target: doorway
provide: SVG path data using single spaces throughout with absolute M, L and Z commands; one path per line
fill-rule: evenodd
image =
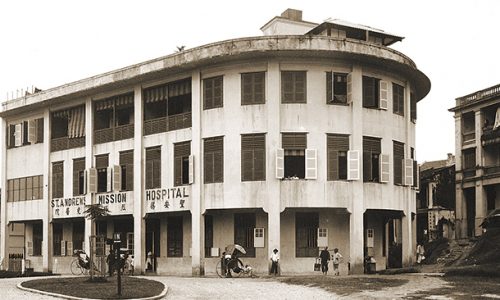
M 146 245 L 145 244 L 146 254 L 146 267 L 145 265 L 146 272 L 156 272 L 157 268 L 157 258 L 160 253 L 160 223 L 159 219 L 147 219 L 146 222 L 146 237 L 145 241 Z

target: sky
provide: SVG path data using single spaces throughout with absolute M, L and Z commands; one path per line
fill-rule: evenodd
M 381 29 L 406 38 L 390 47 L 410 57 L 431 80 L 431 91 L 417 106 L 418 113 L 416 143 L 417 160 L 420 162 L 445 159 L 448 153 L 455 153 L 453 114 L 447 110 L 454 107 L 456 98 L 500 83 L 499 35 L 500 23 L 500 1 L 477 0 L 473 1 L 449 0 L 432 1 L 370 0 L 288 1 L 284 0 L 222 1 L 167 1 L 89 0 L 57 1 L 18 0 L 0 2 L 0 101 L 4 101 L 11 92 L 33 86 L 46 89 L 173 53 L 179 45 L 191 48 L 227 39 L 262 35 L 259 27 L 288 8 L 303 10 L 303 20 L 319 23 L 329 18 L 336 18 Z

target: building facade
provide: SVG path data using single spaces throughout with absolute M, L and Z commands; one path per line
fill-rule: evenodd
M 320 24 L 303 21 L 299 10 L 288 10 L 263 26 L 264 36 L 223 41 L 191 49 L 12 100 L 2 104 L 2 162 L 1 251 L 4 258 L 9 248 L 8 232 L 10 224 L 25 225 L 24 252 L 33 269 L 67 272 L 73 249 L 88 249 L 91 224 L 83 215 L 85 204 L 100 203 L 110 209 L 110 215 L 97 222 L 96 233 L 109 237 L 121 232 L 122 244 L 133 252 L 136 272 L 144 272 L 146 256 L 150 251 L 155 261 L 153 271 L 160 274 L 214 274 L 216 264 L 226 245 L 235 243 L 244 246 L 248 253 L 242 260 L 260 273 L 267 273 L 273 248 L 279 249 L 282 273 L 310 273 L 316 256 L 323 247 L 338 248 L 345 258 L 341 273 L 362 273 L 365 256 L 375 257 L 378 269 L 411 264 L 415 247 L 416 182 L 415 139 L 416 105 L 430 90 L 430 81 L 408 57 L 388 47 L 404 38 L 368 27 L 331 19 Z
M 482 230 L 480 226 L 487 214 L 496 208 L 500 208 L 500 84 L 456 99 L 456 106 L 450 110 L 454 115 L 455 119 L 456 163 L 456 199 L 457 239 L 482 235 Z

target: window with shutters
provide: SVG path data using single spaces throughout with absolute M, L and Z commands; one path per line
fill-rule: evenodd
M 255 257 L 254 236 L 254 230 L 256 223 L 256 217 L 255 213 L 234 213 L 234 243 L 243 246 L 247 253 L 246 254 L 242 254 L 239 256 L 250 257 Z
M 84 239 L 84 235 L 85 225 L 84 221 L 74 221 L 73 224 L 72 238 L 73 248 L 74 250 L 79 249 L 83 249 L 84 243 L 83 245 Z
M 379 108 L 379 89 L 380 79 L 375 78 L 366 76 L 362 76 L 362 89 L 363 107 L 368 108 Z
M 392 82 L 393 102 L 393 113 L 403 116 L 404 116 L 405 105 L 404 104 L 404 98 L 405 100 L 404 94 L 405 90 L 403 86 L 393 83 Z
M 203 107 L 205 110 L 208 109 L 223 107 L 223 76 L 214 77 L 203 79 Z
M 318 257 L 318 247 L 317 234 L 319 226 L 319 214 L 314 212 L 297 212 L 295 215 L 295 228 L 296 234 L 295 238 L 296 250 L 296 257 Z
M 326 72 L 326 89 L 327 93 L 326 96 L 327 104 L 347 104 L 347 75 L 349 74 L 342 73 Z
M 146 189 L 161 188 L 161 147 L 155 147 L 151 148 L 146 148 L 146 160 L 145 173 Z
M 246 134 L 241 136 L 241 181 L 266 181 L 266 157 L 265 150 L 266 152 L 265 134 Z
M 419 173 L 419 168 L 415 155 L 415 150 L 412 146 L 410 149 L 411 160 L 412 158 L 413 162 L 413 187 L 418 188 L 418 184 L 419 178 L 418 179 Z
M 125 93 L 127 94 L 118 95 L 94 102 L 94 143 L 97 144 L 133 138 L 134 134 L 134 93 Z
M 204 139 L 204 184 L 213 183 L 220 183 L 224 181 L 223 171 L 224 167 L 223 142 L 223 137 L 216 137 Z
M 98 193 L 107 192 L 108 190 L 108 172 L 109 160 L 108 162 L 109 157 L 107 153 L 103 155 L 99 155 L 95 157 L 95 166 L 97 170 L 97 185 L 98 183 L 97 191 Z
M 129 151 L 124 151 L 120 152 L 119 161 L 120 159 L 119 165 L 120 163 L 121 173 L 121 191 L 132 191 L 133 189 L 133 177 L 134 173 L 133 154 L 133 150 L 127 150 Z
M 62 162 L 56 162 L 52 164 L 52 198 L 63 198 L 64 196 L 64 163 Z
M 183 257 L 183 216 L 173 216 L 167 218 L 167 257 Z
M 42 199 L 43 195 L 43 178 L 42 174 L 37 176 L 33 176 L 21 178 L 11 179 L 7 180 L 7 201 L 10 202 L 24 201 L 31 200 Z
M 347 154 L 349 150 L 349 135 L 327 134 L 327 180 L 331 181 L 334 180 L 347 180 Z
M 282 133 L 282 147 L 284 150 L 284 179 L 305 179 L 305 151 L 307 147 L 307 135 L 304 133 Z
M 404 144 L 396 141 L 393 141 L 393 164 L 394 170 L 393 168 L 394 176 L 394 184 L 397 185 L 402 185 L 403 183 L 403 170 L 404 148 Z
M 417 103 L 416 98 L 414 92 L 410 93 L 410 111 L 411 121 L 415 123 L 417 119 Z
M 7 127 L 7 147 L 10 148 L 19 147 L 39 143 L 43 143 L 43 136 L 44 132 L 43 130 L 44 122 L 43 118 L 24 121 L 14 124 L 9 124 Z
M 41 256 L 42 254 L 43 230 L 42 232 L 43 226 L 44 225 L 40 222 L 36 222 L 32 224 L 33 236 L 33 256 Z
M 265 104 L 265 72 L 256 72 L 252 73 L 241 73 L 241 105 L 261 104 Z
M 381 139 L 372 137 L 368 137 L 364 136 L 363 139 L 363 182 L 379 182 L 379 169 L 381 149 Z
M 79 158 L 73 160 L 73 196 L 75 196 L 84 195 L 86 191 L 85 190 L 85 158 Z
M 191 151 L 190 141 L 186 142 L 178 143 L 174 144 L 174 186 L 186 185 L 189 184 L 189 158 Z
M 63 237 L 63 224 L 54 222 L 52 223 L 53 235 L 52 233 L 53 242 L 53 255 L 56 256 L 60 256 L 61 254 L 61 244 Z
M 464 170 L 468 169 L 472 169 L 475 168 L 476 164 L 476 150 L 475 148 L 471 148 L 462 151 L 463 163 L 463 168 Z
M 306 71 L 281 71 L 281 99 L 282 103 L 307 103 L 307 90 L 306 86 L 307 82 L 307 75 Z

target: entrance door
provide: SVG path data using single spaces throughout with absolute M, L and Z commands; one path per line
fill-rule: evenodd
M 401 234 L 401 219 L 390 219 L 388 223 L 389 240 L 388 255 L 388 268 L 402 268 L 402 243 L 400 234 Z
M 156 257 L 160 255 L 160 223 L 158 219 L 150 219 L 146 221 L 146 243 L 145 247 L 146 251 L 146 271 L 152 272 L 156 272 L 157 264 Z
M 476 207 L 475 190 L 474 188 L 470 188 L 465 190 L 466 205 L 467 227 L 467 236 L 470 237 L 474 237 L 475 235 L 475 225 Z

